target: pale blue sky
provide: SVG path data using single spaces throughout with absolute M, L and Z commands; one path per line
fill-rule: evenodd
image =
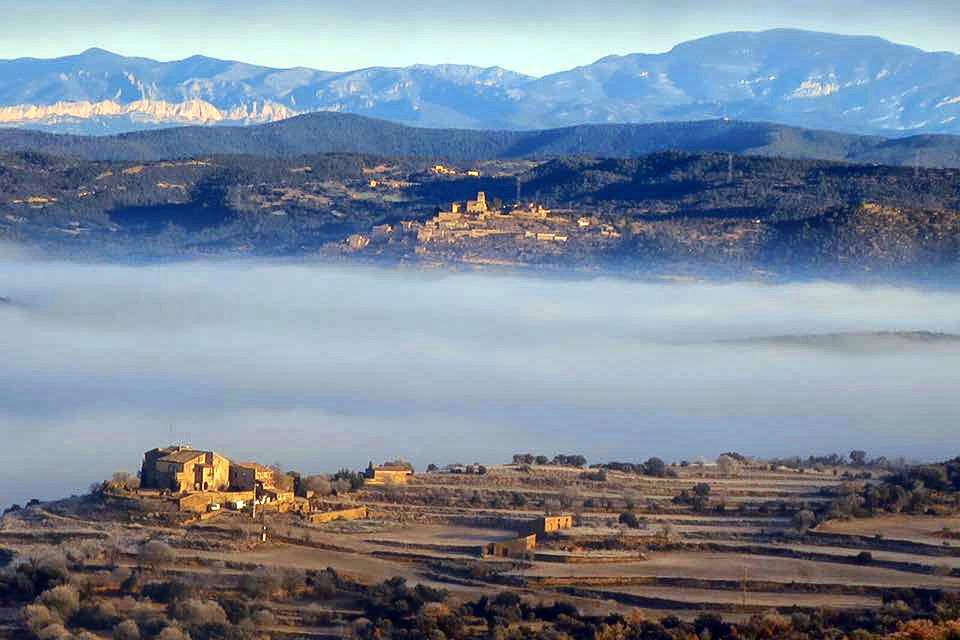
M 646 1 L 580 0 L 459 2 L 455 0 L 410 2 L 375 0 L 342 2 L 291 0 L 280 2 L 241 0 L 220 3 L 209 0 L 47 0 L 43 2 L 0 0 L 5 35 L 0 43 L 0 58 L 55 57 L 98 46 L 124 54 L 176 60 L 196 53 L 274 66 L 304 66 L 341 71 L 368 66 L 456 62 L 487 66 L 497 65 L 536 75 L 590 63 L 610 53 L 663 52 L 678 42 L 723 31 L 792 27 L 841 33 L 877 35 L 930 50 L 957 50 L 957 26 L 960 22 L 960 3 L 956 0 L 700 0 Z

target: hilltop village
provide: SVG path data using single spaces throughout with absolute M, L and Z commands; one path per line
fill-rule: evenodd
M 614 247 L 622 236 L 612 225 L 570 209 L 552 210 L 537 202 L 519 202 L 507 207 L 500 198 L 489 201 L 485 192 L 480 191 L 473 200 L 452 202 L 427 221 L 403 220 L 397 225 L 386 224 L 374 226 L 370 234 L 352 234 L 344 244 L 351 252 L 388 250 L 393 243 L 415 243 L 416 256 L 479 263 L 519 263 L 524 261 L 524 254 L 545 253 L 560 255 L 565 251 L 590 248 L 594 250 Z M 435 170 L 439 171 L 444 165 L 439 165 Z

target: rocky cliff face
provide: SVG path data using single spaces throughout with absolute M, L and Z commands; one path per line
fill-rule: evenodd
M 18 126 L 64 127 L 84 121 L 101 121 L 118 120 L 117 124 L 128 123 L 132 126 L 137 123 L 200 125 L 223 124 L 258 124 L 281 120 L 297 115 L 296 111 L 283 105 L 268 101 L 243 103 L 227 109 L 221 109 L 204 100 L 197 98 L 174 103 L 163 100 L 141 99 L 123 105 L 113 100 L 68 102 L 62 101 L 47 105 L 22 104 L 0 107 L 0 124 Z

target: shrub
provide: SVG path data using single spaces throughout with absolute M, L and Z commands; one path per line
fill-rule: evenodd
M 127 619 L 121 622 L 113 629 L 113 640 L 140 640 L 141 636 L 139 627 L 135 621 Z
M 145 596 L 156 602 L 165 603 L 170 603 L 179 600 L 184 600 L 190 598 L 195 591 L 193 587 L 187 583 L 181 580 L 171 580 L 163 582 L 151 583 L 142 586 L 141 593 Z
M 109 485 L 111 488 L 127 490 L 134 490 L 140 488 L 140 482 L 137 477 L 127 472 L 117 472 L 112 475 Z
M 816 524 L 816 516 L 811 510 L 804 509 L 794 514 L 792 522 L 795 529 L 800 533 L 805 533 Z
M 25 607 L 23 615 L 26 624 L 29 629 L 36 634 L 42 629 L 54 624 L 60 624 L 63 622 L 56 613 L 52 612 L 44 604 L 30 604 Z
M 208 624 L 227 624 L 228 620 L 225 610 L 217 602 L 196 600 L 188 600 L 174 603 L 171 608 L 171 616 L 187 624 L 200 626 Z
M 71 640 L 73 637 L 71 633 L 61 624 L 56 623 L 48 626 L 36 633 L 38 640 Z
M 56 614 L 62 621 L 67 622 L 78 612 L 80 607 L 79 599 L 79 593 L 75 587 L 68 585 L 60 585 L 41 594 L 40 600 L 51 612 Z
M 599 469 L 594 471 L 585 472 L 580 475 L 580 479 L 587 481 L 606 482 L 608 479 L 608 475 L 606 469 Z
M 141 587 L 142 577 L 140 571 L 132 571 L 127 576 L 120 584 L 120 590 L 122 594 L 129 595 L 139 593 Z
M 741 463 L 736 459 L 730 455 L 724 454 L 717 459 L 717 465 L 719 472 L 723 475 L 728 476 L 739 475 L 741 468 Z
M 655 477 L 665 477 L 667 474 L 667 468 L 666 464 L 662 459 L 655 457 L 650 457 L 643 465 L 643 471 L 644 475 Z
M 157 635 L 156 640 L 189 640 L 189 636 L 179 628 L 171 626 L 165 628 Z
M 224 611 L 229 621 L 234 624 L 238 624 L 244 619 L 250 617 L 250 606 L 246 600 L 232 596 L 222 595 L 217 597 L 217 602 Z
M 86 602 L 74 618 L 74 623 L 88 629 L 104 630 L 113 628 L 119 621 L 115 606 L 109 601 Z
M 281 588 L 289 595 L 294 595 L 304 588 L 306 583 L 306 577 L 304 573 L 298 569 L 288 568 L 281 571 L 280 578 Z
M 253 622 L 259 627 L 272 626 L 276 624 L 276 619 L 274 614 L 269 609 L 260 609 L 252 617 Z
M 333 487 L 329 478 L 325 475 L 320 474 L 307 477 L 304 483 L 305 490 L 313 491 L 316 496 L 325 496 L 330 495 L 333 491 Z
M 174 560 L 175 554 L 170 545 L 162 541 L 156 540 L 151 540 L 144 544 L 139 553 L 139 560 L 142 565 L 157 568 L 170 563 Z
M 638 517 L 633 513 L 628 511 L 620 514 L 619 518 L 619 522 L 624 525 L 628 527 L 633 529 L 637 529 L 641 526 Z
M 64 556 L 59 552 L 43 552 L 30 555 L 13 566 L 7 568 L 0 573 L 0 599 L 25 601 L 34 599 L 41 593 L 69 581 L 69 577 Z
M 247 595 L 252 598 L 259 599 L 267 598 L 280 589 L 281 585 L 281 580 L 279 575 L 274 571 L 261 567 L 254 572 L 243 576 L 240 581 L 240 589 Z

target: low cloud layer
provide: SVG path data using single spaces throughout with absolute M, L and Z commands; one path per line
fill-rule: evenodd
M 960 294 L 891 288 L 858 288 L 834 284 L 760 285 L 662 285 L 610 280 L 573 281 L 256 263 L 195 264 L 155 267 L 87 266 L 9 260 L 0 265 L 0 294 L 14 301 L 0 311 L 0 499 L 0 503 L 79 492 L 116 469 L 135 470 L 143 450 L 176 438 L 238 458 L 280 463 L 306 472 L 327 471 L 399 455 L 420 464 L 465 461 L 499 462 L 518 451 L 584 453 L 590 460 L 712 457 L 728 449 L 754 455 L 811 454 L 865 448 L 872 454 L 945 458 L 955 424 L 960 347 L 957 343 L 885 343 L 856 351 L 765 343 L 718 342 L 777 335 L 920 330 L 960 333 Z

